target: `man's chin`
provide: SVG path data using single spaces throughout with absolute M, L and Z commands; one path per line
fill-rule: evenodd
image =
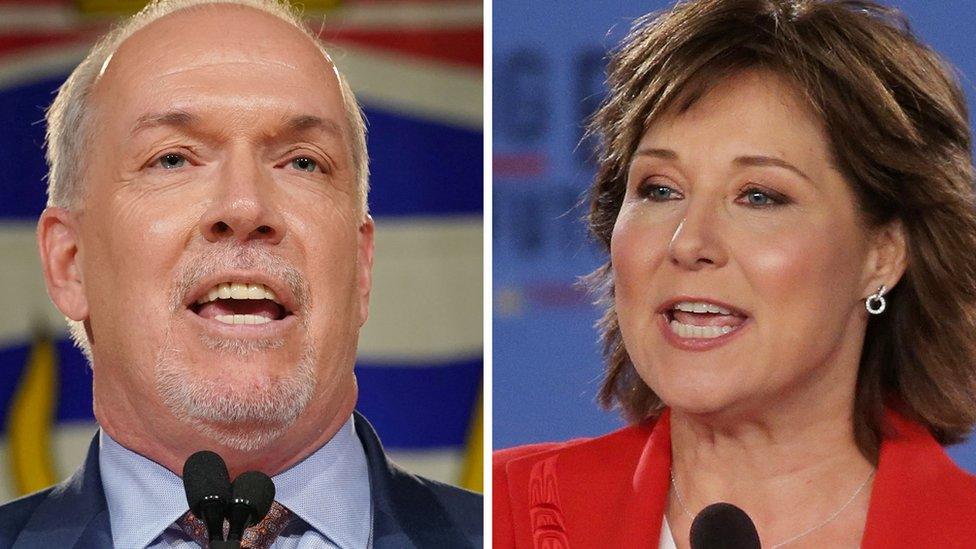
M 294 422 L 305 409 L 313 397 L 316 384 L 313 362 L 307 355 L 298 362 L 295 368 L 283 375 L 265 375 L 252 371 L 230 380 L 227 375 L 197 375 L 185 364 L 175 361 L 160 361 L 156 369 L 156 388 L 162 400 L 177 419 L 188 424 L 220 445 L 243 451 L 252 451 L 268 445 L 280 437 Z
M 198 418 L 188 418 L 189 423 L 200 433 L 220 446 L 242 452 L 253 452 L 268 447 L 283 435 L 291 424 L 260 424 L 220 423 L 202 420 Z

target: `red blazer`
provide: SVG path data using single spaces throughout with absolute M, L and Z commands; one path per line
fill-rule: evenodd
M 645 422 L 597 438 L 519 447 L 495 452 L 493 460 L 493 538 L 495 548 L 533 548 L 548 549 L 614 547 L 657 548 L 670 481 L 670 437 L 669 414 L 666 410 L 656 422 Z M 885 417 L 887 434 L 882 443 L 870 501 L 862 547 L 867 549 L 976 548 L 976 478 L 957 467 L 925 428 L 889 410 Z

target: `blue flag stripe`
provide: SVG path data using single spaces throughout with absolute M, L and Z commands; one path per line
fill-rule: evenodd
M 466 361 L 459 361 L 437 366 L 362 366 L 356 369 L 360 390 L 358 408 L 375 426 L 385 447 L 396 449 L 417 449 L 462 445 L 466 439 L 482 378 L 482 360 L 480 356 Z
M 370 153 L 372 190 L 369 199 L 371 212 L 375 217 L 386 216 L 465 214 L 480 213 L 482 209 L 483 151 L 483 135 L 481 131 L 474 131 L 425 121 L 399 113 L 392 114 L 366 106 L 365 110 L 368 123 L 368 149 Z

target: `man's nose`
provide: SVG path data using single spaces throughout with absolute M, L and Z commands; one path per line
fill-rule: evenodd
M 727 255 L 721 223 L 721 211 L 717 204 L 709 200 L 689 201 L 683 216 L 674 231 L 668 249 L 670 258 L 673 264 L 691 270 L 697 270 L 710 266 L 723 266 L 727 261 Z
M 229 239 L 245 242 L 253 240 L 265 241 L 270 244 L 277 244 L 283 239 L 286 229 L 276 194 L 275 181 L 269 167 L 263 166 L 256 154 L 242 151 L 232 155 L 218 171 L 218 179 L 215 183 L 210 205 L 200 220 L 200 231 L 207 240 L 213 242 Z

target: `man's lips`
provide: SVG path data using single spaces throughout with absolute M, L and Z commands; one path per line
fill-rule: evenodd
M 200 283 L 190 295 L 195 297 L 186 308 L 202 318 L 229 325 L 261 325 L 282 320 L 293 313 L 288 304 L 295 301 L 287 287 L 277 284 L 270 286 L 265 282 L 255 281 L 260 275 L 253 273 L 248 276 L 212 284 L 208 282 Z M 214 275 L 207 280 L 221 280 Z
M 259 271 L 225 271 L 212 274 L 196 283 L 191 291 L 185 296 L 184 305 L 192 309 L 202 301 L 207 302 L 217 299 L 233 299 L 240 300 L 267 299 L 282 306 L 286 314 L 293 313 L 299 309 L 299 298 L 288 285 Z

